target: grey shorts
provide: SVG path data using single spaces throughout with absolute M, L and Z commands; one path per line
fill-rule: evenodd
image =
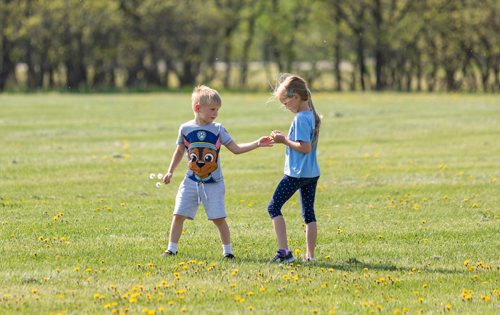
M 207 184 L 196 182 L 188 178 L 184 178 L 183 182 L 180 185 L 177 193 L 174 211 L 174 215 L 181 215 L 186 217 L 189 219 L 194 219 L 200 204 L 200 202 L 203 203 L 208 220 L 223 218 L 227 216 L 225 208 L 225 188 L 224 181 L 213 183 L 207 183 Z

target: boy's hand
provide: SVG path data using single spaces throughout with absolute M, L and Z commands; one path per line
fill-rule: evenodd
M 259 138 L 257 142 L 259 148 L 260 147 L 272 147 L 274 143 L 273 138 L 270 136 L 264 136 L 260 138 Z
M 169 172 L 170 173 L 165 174 L 165 175 L 162 180 L 164 184 L 169 184 L 173 175 L 173 174 Z
M 271 132 L 271 136 L 274 142 L 277 143 L 285 143 L 286 139 L 286 135 L 281 132 L 281 131 L 274 130 Z

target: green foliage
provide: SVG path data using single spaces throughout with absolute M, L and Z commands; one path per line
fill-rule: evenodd
M 360 1 L 276 0 L 271 1 L 229 0 L 191 1 L 125 0 L 93 1 L 67 0 L 37 1 L 0 1 L 0 91 L 7 90 L 67 89 L 72 90 L 113 88 L 183 88 L 199 82 L 233 89 L 266 88 L 272 72 L 297 72 L 321 89 L 406 90 L 454 91 L 458 90 L 498 92 L 500 88 L 498 60 L 500 54 L 498 41 L 500 4 L 496 0 L 466 1 L 432 0 L 422 1 L 364 0 Z M 323 79 L 334 76 L 334 81 Z
M 235 156 L 223 147 L 221 156 L 226 185 L 226 203 L 236 261 L 224 261 L 215 226 L 207 220 L 201 207 L 195 220 L 186 222 L 177 257 L 159 257 L 167 244 L 169 223 L 177 189 L 185 168 L 180 164 L 171 185 L 157 188 L 149 175 L 164 172 L 174 148 L 179 124 L 192 118 L 189 94 L 78 95 L 39 94 L 33 95 L 0 95 L 0 214 L 0 314 L 115 313 L 247 313 L 394 314 L 414 313 L 497 314 L 500 301 L 498 282 L 499 172 L 500 103 L 496 95 L 315 94 L 315 106 L 323 115 L 319 152 L 321 174 L 316 203 L 319 230 L 317 262 L 306 264 L 299 261 L 305 249 L 304 232 L 297 195 L 284 206 L 291 247 L 298 259 L 295 265 L 268 264 L 276 249 L 276 241 L 265 207 L 282 173 L 284 148 L 278 145 Z M 273 129 L 287 130 L 293 116 L 275 103 L 267 103 L 267 94 L 227 94 L 223 94 L 223 105 L 218 119 L 239 143 L 251 141 Z

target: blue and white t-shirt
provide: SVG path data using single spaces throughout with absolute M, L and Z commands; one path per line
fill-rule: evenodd
M 223 180 L 219 156 L 220 146 L 228 144 L 233 140 L 224 127 L 218 123 L 211 123 L 204 125 L 199 125 L 193 120 L 180 125 L 177 144 L 185 146 L 186 150 L 186 155 L 188 160 L 186 177 L 195 181 L 207 183 L 216 182 Z
M 311 152 L 305 154 L 295 150 L 294 150 L 287 146 L 286 149 L 286 154 L 284 170 L 284 174 L 296 178 L 311 178 L 320 176 L 320 171 L 316 156 L 317 142 L 311 147 Z M 313 111 L 305 111 L 296 113 L 288 134 L 288 138 L 293 141 L 297 141 L 308 142 L 312 144 L 313 140 L 315 125 L 315 119 Z

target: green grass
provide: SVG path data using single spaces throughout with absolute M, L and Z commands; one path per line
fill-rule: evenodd
M 158 188 L 148 174 L 165 172 L 173 152 L 179 124 L 192 118 L 190 94 L 73 95 L 44 94 L 24 95 L 0 95 L 0 314 L 35 314 L 64 313 L 107 314 L 117 312 L 133 314 L 154 313 L 318 313 L 322 314 L 415 313 L 495 314 L 499 312 L 500 193 L 500 97 L 496 95 L 360 94 L 315 94 L 315 106 L 324 116 L 318 153 L 322 172 L 316 202 L 319 232 L 317 253 L 318 261 L 311 264 L 276 265 L 267 263 L 276 251 L 276 240 L 265 207 L 282 174 L 284 147 L 263 148 L 237 157 L 224 148 L 221 156 L 226 185 L 226 206 L 237 261 L 224 262 L 215 226 L 207 220 L 202 207 L 194 221 L 186 222 L 177 257 L 160 258 L 168 240 L 168 231 L 177 188 L 186 168 L 179 166 L 171 185 Z M 223 94 L 223 106 L 218 119 L 238 143 L 251 141 L 273 129 L 287 130 L 292 116 L 262 94 Z M 299 201 L 296 195 L 283 207 L 292 248 L 300 258 L 304 250 L 304 226 L 300 218 Z

